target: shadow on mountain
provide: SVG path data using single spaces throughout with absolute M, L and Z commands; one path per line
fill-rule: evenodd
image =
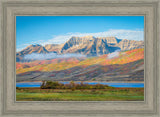
M 109 49 L 110 53 L 115 52 L 117 50 L 121 50 L 121 48 L 119 47 L 109 47 Z
M 88 66 L 84 68 L 81 66 L 73 67 L 69 69 L 58 71 L 47 72 L 35 71 L 27 72 L 19 74 L 17 74 L 16 82 L 25 81 L 40 81 L 44 80 L 61 81 L 72 81 L 70 80 L 77 81 L 138 81 L 144 81 L 144 69 L 143 62 L 144 64 L 144 59 L 142 59 L 137 61 L 125 64 L 103 65 L 105 66 L 97 64 Z

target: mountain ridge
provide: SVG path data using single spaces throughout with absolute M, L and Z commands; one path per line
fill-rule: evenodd
M 138 48 L 140 49 L 135 49 L 123 52 L 119 52 L 119 56 L 116 56 L 112 58 L 108 58 L 109 54 L 102 55 L 100 56 L 89 58 L 83 58 L 79 59 L 75 58 L 61 58 L 49 60 L 40 60 L 22 63 L 16 63 L 16 72 L 17 76 L 16 78 L 17 82 L 22 81 L 39 81 L 43 80 L 62 81 L 72 81 L 70 80 L 77 81 L 137 81 L 144 81 L 144 49 L 142 48 Z
M 39 44 L 27 46 L 26 48 L 21 51 L 16 53 L 16 61 L 18 62 L 23 61 L 24 56 L 28 54 L 35 53 L 39 54 L 42 53 L 46 54 L 52 52 L 59 54 L 63 54 L 72 53 L 82 54 L 90 57 L 91 56 L 95 56 L 112 53 L 113 52 L 116 50 L 120 50 L 124 51 L 139 48 L 144 48 L 144 43 L 143 41 L 139 41 L 123 39 L 119 39 L 115 37 L 96 37 L 89 35 L 91 36 L 78 37 L 72 36 L 69 40 L 62 44 L 48 44 L 44 46 L 43 46 Z

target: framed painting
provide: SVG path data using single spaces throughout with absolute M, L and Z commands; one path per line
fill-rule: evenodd
M 16 101 L 144 101 L 144 16 L 16 16 L 16 73 Z M 51 39 L 45 36 L 57 35 Z
M 49 1 L 29 0 L 25 1 L 21 0 L 16 1 L 0 0 L 1 10 L 1 53 L 0 52 L 1 68 L 1 116 L 78 116 L 129 116 L 150 116 L 159 117 L 159 99 L 159 63 L 159 27 L 158 18 L 160 0 L 150 1 L 145 1 L 141 0 L 135 1 L 100 1 L 93 0 L 89 1 L 78 0 L 74 1 L 70 0 L 66 1 L 62 0 Z

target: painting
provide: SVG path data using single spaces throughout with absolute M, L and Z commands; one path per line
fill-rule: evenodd
M 16 101 L 144 101 L 144 40 L 144 16 L 16 16 Z

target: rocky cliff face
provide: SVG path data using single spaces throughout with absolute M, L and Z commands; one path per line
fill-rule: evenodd
M 17 59 L 16 57 L 17 62 L 21 61 L 22 60 L 24 55 L 34 53 L 46 53 L 53 52 L 58 54 L 73 53 L 83 54 L 89 56 L 96 56 L 106 54 L 113 52 L 118 49 L 119 50 L 123 51 L 128 50 L 139 48 L 144 48 L 144 42 L 142 41 L 138 41 L 123 39 L 118 39 L 115 37 L 100 37 L 96 38 L 92 36 L 86 36 L 82 37 L 71 37 L 68 41 L 63 44 L 48 44 L 44 47 L 38 44 L 36 45 L 31 45 L 27 47 L 23 50 L 17 53 L 16 55 Z
M 144 42 L 142 41 L 137 41 L 124 39 L 123 40 L 116 44 L 115 46 L 122 48 L 121 49 L 121 51 L 129 50 L 139 48 L 144 48 Z
M 105 41 L 103 42 L 105 42 L 109 45 L 114 45 L 120 42 L 121 40 L 122 39 L 118 39 L 115 37 L 98 37 L 98 39 L 101 39 Z
M 23 50 L 17 53 L 16 54 L 16 61 L 18 62 L 22 60 L 24 56 L 25 55 L 33 53 L 50 53 L 45 49 L 46 48 L 38 44 L 35 45 L 31 45 L 27 47 Z
M 109 52 L 108 48 L 109 50 L 107 43 L 102 40 L 103 39 L 98 39 L 92 36 L 86 36 L 84 37 L 73 37 L 68 41 L 65 43 L 61 50 L 61 53 L 77 53 L 84 54 L 88 56 L 95 56 L 109 53 Z
M 62 49 L 63 44 L 48 44 L 44 46 L 47 51 L 51 52 L 60 53 L 61 47 Z

